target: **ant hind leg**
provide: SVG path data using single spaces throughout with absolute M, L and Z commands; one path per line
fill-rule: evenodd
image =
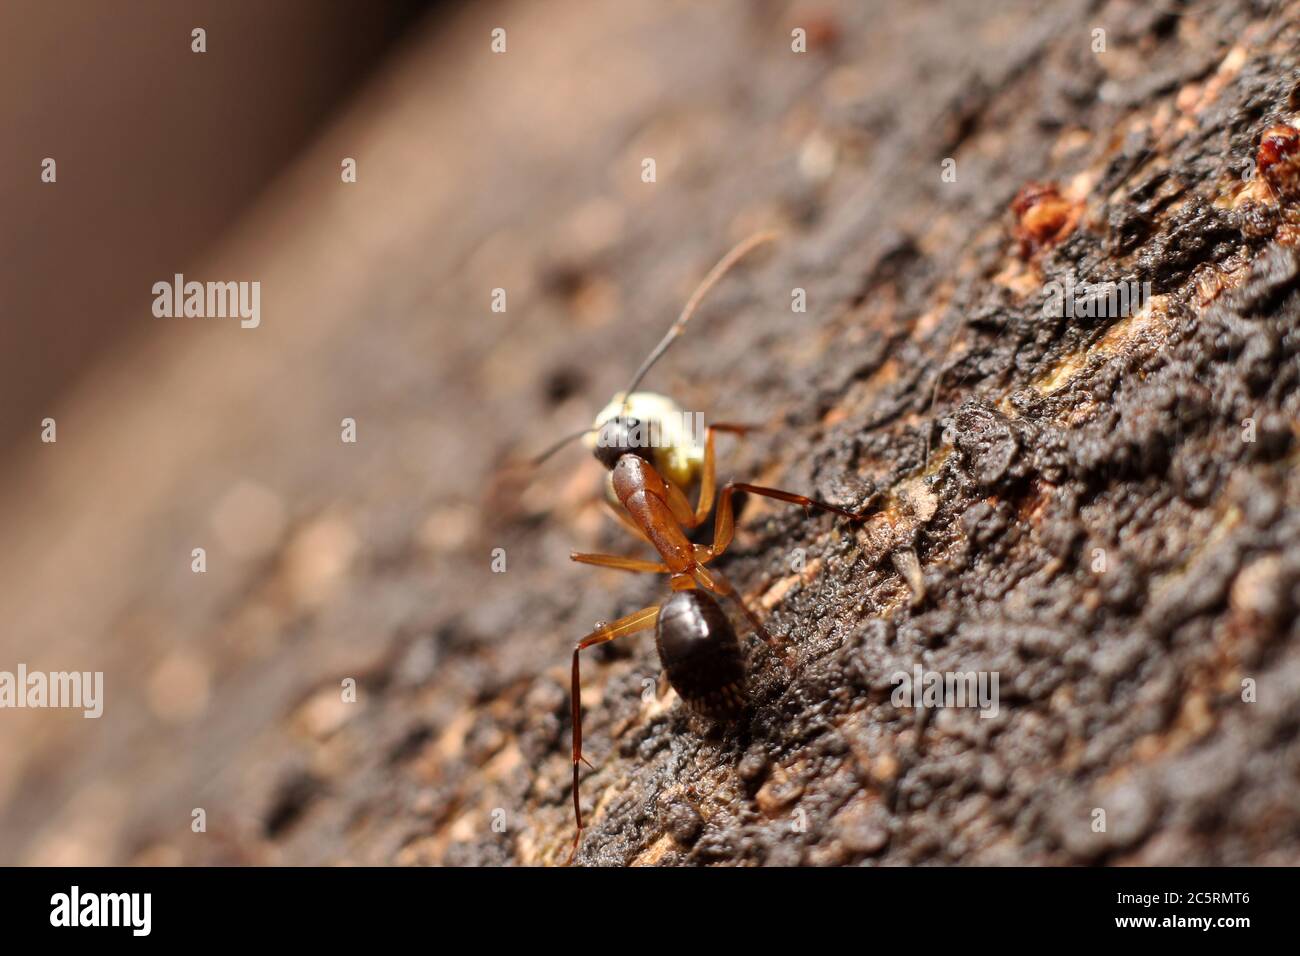
M 660 608 L 656 605 L 644 608 L 608 624 L 601 625 L 578 642 L 573 650 L 571 681 L 572 751 L 573 769 L 573 800 L 577 827 L 570 862 L 575 858 L 582 829 L 582 820 L 579 795 L 579 765 L 586 760 L 582 755 L 582 740 L 579 655 L 582 650 L 633 633 L 651 628 L 656 624 Z

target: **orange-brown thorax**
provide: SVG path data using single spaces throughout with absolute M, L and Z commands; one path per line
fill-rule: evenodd
M 668 491 L 664 480 L 649 462 L 636 454 L 628 453 L 618 459 L 611 476 L 615 495 L 639 528 L 644 532 L 667 566 L 675 573 L 688 572 L 695 564 L 694 548 L 668 504 Z

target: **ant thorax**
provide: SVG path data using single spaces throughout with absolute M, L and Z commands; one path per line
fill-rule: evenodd
M 607 422 L 620 417 L 636 420 L 638 424 L 635 444 L 637 448 L 646 449 L 657 471 L 684 491 L 690 489 L 697 481 L 702 471 L 704 454 L 704 417 L 702 412 L 685 412 L 670 398 L 653 392 L 635 392 L 625 400 L 620 393 L 596 416 L 591 432 L 583 437 L 586 448 L 594 451 L 603 434 L 603 427 Z M 611 502 L 618 504 L 607 477 L 606 493 Z

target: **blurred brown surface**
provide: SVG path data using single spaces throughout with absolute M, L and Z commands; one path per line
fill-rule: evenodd
M 641 681 L 658 670 L 648 636 L 587 665 L 586 862 L 1296 862 L 1295 626 L 1258 609 L 1290 598 L 1295 549 L 1276 537 L 1299 514 L 1295 481 L 1277 461 L 1225 458 L 1238 409 L 1204 399 L 1186 421 L 1185 351 L 1222 321 L 1188 299 L 1193 266 L 1228 261 L 1230 251 L 1184 238 L 1232 233 L 1233 222 L 1178 219 L 1229 183 L 1296 66 L 1294 35 L 1245 4 L 1203 4 L 1173 21 L 1141 4 L 913 4 L 587 3 L 484 4 L 443 18 L 361 97 L 194 274 L 262 281 L 262 328 L 215 320 L 151 320 L 136 349 L 101 367 L 56 409 L 58 444 L 24 446 L 5 480 L 0 665 L 106 671 L 105 717 L 26 711 L 0 713 L 0 862 L 539 863 L 563 861 L 572 835 L 565 710 L 568 651 L 582 631 L 662 596 L 663 583 L 569 565 L 568 550 L 631 550 L 594 504 L 598 467 L 575 449 L 520 492 L 501 478 L 507 458 L 584 424 L 624 380 L 722 249 L 757 226 L 780 225 L 787 239 L 726 282 L 652 381 L 691 408 L 769 426 L 751 441 L 726 444 L 724 473 L 848 501 L 888 488 L 898 507 L 860 533 L 773 507 L 751 507 L 728 571 L 792 644 L 787 660 L 761 659 L 754 721 L 731 738 L 687 722 L 672 693 L 644 702 Z M 1027 180 L 1057 177 L 1088 197 L 1090 220 L 1042 268 L 1116 266 L 1105 214 L 1136 213 L 1149 161 L 1176 171 L 1182 200 L 1150 207 L 1121 265 L 1157 276 L 1163 319 L 1116 340 L 1102 323 L 1034 323 L 1040 279 L 1018 258 L 1006 204 Z M 920 661 L 933 668 L 1003 669 L 1002 717 L 943 712 L 927 725 L 890 709 L 887 674 Z M 1253 393 L 1258 408 L 1293 417 L 1294 345 L 1280 339 L 1265 361 L 1279 387 Z M 894 555 L 914 551 L 927 575 L 927 601 L 913 608 Z M 1240 349 L 1200 369 L 1230 393 L 1250 375 Z M 804 57 L 789 53 L 789 29 L 816 15 L 825 44 Z M 1242 488 L 1275 501 L 1272 533 L 1253 526 Z M 1087 568 L 1093 544 L 1113 549 L 1117 572 L 1099 584 Z M 1235 250 L 1244 278 L 1274 234 L 1262 232 Z M 1254 710 L 1234 699 L 1243 673 L 1268 689 Z M 1113 55 L 1093 57 L 1088 29 L 1107 23 Z M 1088 809 L 1111 807 L 1112 834 L 1090 835 Z M 489 53 L 489 30 L 507 26 L 509 53 Z M 340 157 L 358 158 L 359 182 L 339 183 Z M 809 290 L 808 314 L 788 311 L 793 286 Z M 940 186 L 940 161 L 958 158 L 958 183 Z M 659 182 L 639 182 L 641 157 L 657 158 Z M 492 288 L 508 289 L 509 312 L 489 311 Z M 808 571 L 790 574 L 792 548 L 808 548 Z M 342 418 L 357 419 L 358 443 L 339 442 Z M 207 548 L 208 573 L 191 573 L 190 550 Z M 338 697 L 345 677 L 360 682 L 356 705 Z M 189 832 L 194 807 L 207 810 L 208 833 Z M 489 571 L 495 547 L 507 550 L 507 573 Z
M 0 6 L 0 122 L 8 147 L 0 152 L 0 392 L 0 457 L 25 446 L 32 429 L 87 366 L 149 330 L 152 283 L 196 266 L 207 244 L 220 235 L 277 176 L 427 5 L 411 0 L 318 3 L 311 0 L 215 0 L 104 2 L 96 0 L 9 0 Z M 57 184 L 41 182 L 41 162 L 47 157 L 57 160 Z M 191 30 L 207 30 L 207 52 L 191 52 Z

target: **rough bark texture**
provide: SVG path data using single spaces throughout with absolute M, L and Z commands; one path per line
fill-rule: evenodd
M 170 325 L 154 349 L 107 373 L 61 417 L 57 461 L 45 449 L 18 479 L 44 491 L 23 510 L 4 581 L 20 659 L 106 670 L 106 718 L 5 720 L 4 859 L 526 864 L 564 862 L 574 832 L 569 794 L 568 653 L 579 634 L 664 596 L 664 581 L 569 565 L 568 550 L 633 551 L 598 503 L 600 467 L 576 448 L 525 483 L 502 466 L 586 422 L 624 381 L 719 252 L 753 227 L 782 224 L 784 242 L 728 279 L 648 384 L 717 419 L 761 421 L 763 432 L 722 446 L 723 473 L 854 505 L 877 493 L 885 508 L 862 528 L 752 500 L 724 569 L 788 642 L 780 653 L 751 641 L 753 713 L 733 729 L 701 724 L 662 686 L 649 636 L 620 641 L 586 663 L 583 864 L 1300 863 L 1300 591 L 1300 484 L 1295 480 L 1300 260 L 1287 191 L 1241 177 L 1266 130 L 1298 107 L 1295 4 L 984 3 L 785 6 L 739 2 L 695 5 L 550 3 L 487 7 L 439 28 L 341 125 L 212 271 L 263 278 L 268 318 L 257 332 Z M 1000 711 L 897 709 L 891 675 L 926 670 L 999 673 Z M 1066 279 L 1150 282 L 1150 306 L 1124 318 L 1044 316 L 1043 286 Z M 1048 229 L 1008 211 L 1014 196 L 1030 181 L 1060 184 Z M 328 185 L 339 155 L 358 155 L 362 181 L 340 197 Z M 507 26 L 509 54 L 487 53 L 487 29 Z M 192 575 L 189 550 L 208 541 L 210 572 Z M 809 25 L 813 50 L 791 54 L 790 29 Z M 338 442 L 341 417 L 358 419 L 357 445 Z M 657 158 L 658 183 L 639 182 L 641 157 Z M 508 313 L 487 311 L 493 287 L 508 289 Z M 360 681 L 358 703 L 340 703 L 340 679 Z M 206 808 L 208 833 L 190 833 L 191 808 Z M 792 288 L 807 289 L 808 313 L 790 312 Z M 490 571 L 491 549 L 505 549 L 507 572 Z

